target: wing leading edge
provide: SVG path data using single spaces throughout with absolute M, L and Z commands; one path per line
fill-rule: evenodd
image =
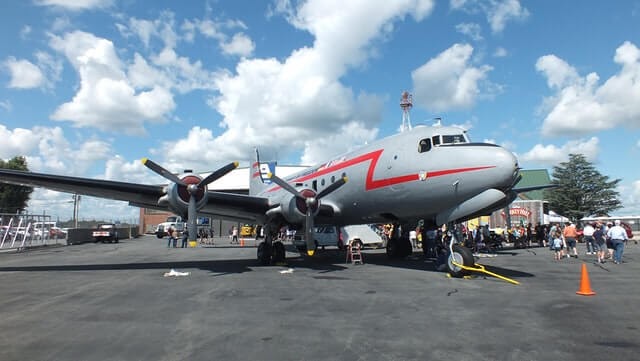
M 165 194 L 165 185 L 150 185 L 108 180 L 104 180 L 30 172 L 6 169 L 0 169 L 0 182 L 27 186 L 40 187 L 62 192 L 72 193 L 127 202 L 133 206 L 173 211 L 166 206 L 158 205 L 158 199 Z M 218 216 L 223 218 L 236 219 L 257 219 L 265 214 L 269 207 L 268 200 L 264 198 L 224 192 L 208 191 L 208 202 L 198 213 Z

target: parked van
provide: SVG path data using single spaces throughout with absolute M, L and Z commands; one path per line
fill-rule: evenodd
M 339 249 L 343 249 L 344 245 L 336 226 L 319 226 L 314 228 L 314 240 L 316 248 L 333 247 L 338 247 Z M 304 230 L 300 230 L 295 234 L 293 242 L 297 249 L 302 252 L 306 251 L 306 242 L 304 238 Z
M 354 246 L 359 245 L 360 248 L 367 247 L 373 247 L 377 248 L 386 246 L 385 240 L 378 231 L 376 225 L 354 225 L 350 226 L 346 226 L 342 228 L 342 238 L 346 245 L 350 243 Z

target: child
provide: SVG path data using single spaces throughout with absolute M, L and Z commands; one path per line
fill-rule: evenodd
M 555 252 L 555 260 L 560 260 L 562 257 L 562 251 L 563 241 L 561 237 L 562 235 L 560 231 L 557 231 L 553 234 L 552 241 Z

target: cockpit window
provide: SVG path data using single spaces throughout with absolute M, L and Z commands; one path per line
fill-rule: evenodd
M 418 151 L 420 153 L 426 152 L 430 150 L 431 148 L 431 139 L 427 138 L 423 139 L 419 142 Z
M 438 135 L 432 137 L 433 146 L 436 146 L 440 144 L 440 136 Z
M 465 143 L 466 141 L 463 134 L 458 134 L 454 135 L 443 135 L 442 138 L 443 144 L 452 144 Z

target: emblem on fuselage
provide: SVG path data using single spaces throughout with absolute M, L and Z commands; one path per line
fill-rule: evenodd
M 419 180 L 421 181 L 425 181 L 427 178 L 427 171 L 420 171 L 419 174 Z

